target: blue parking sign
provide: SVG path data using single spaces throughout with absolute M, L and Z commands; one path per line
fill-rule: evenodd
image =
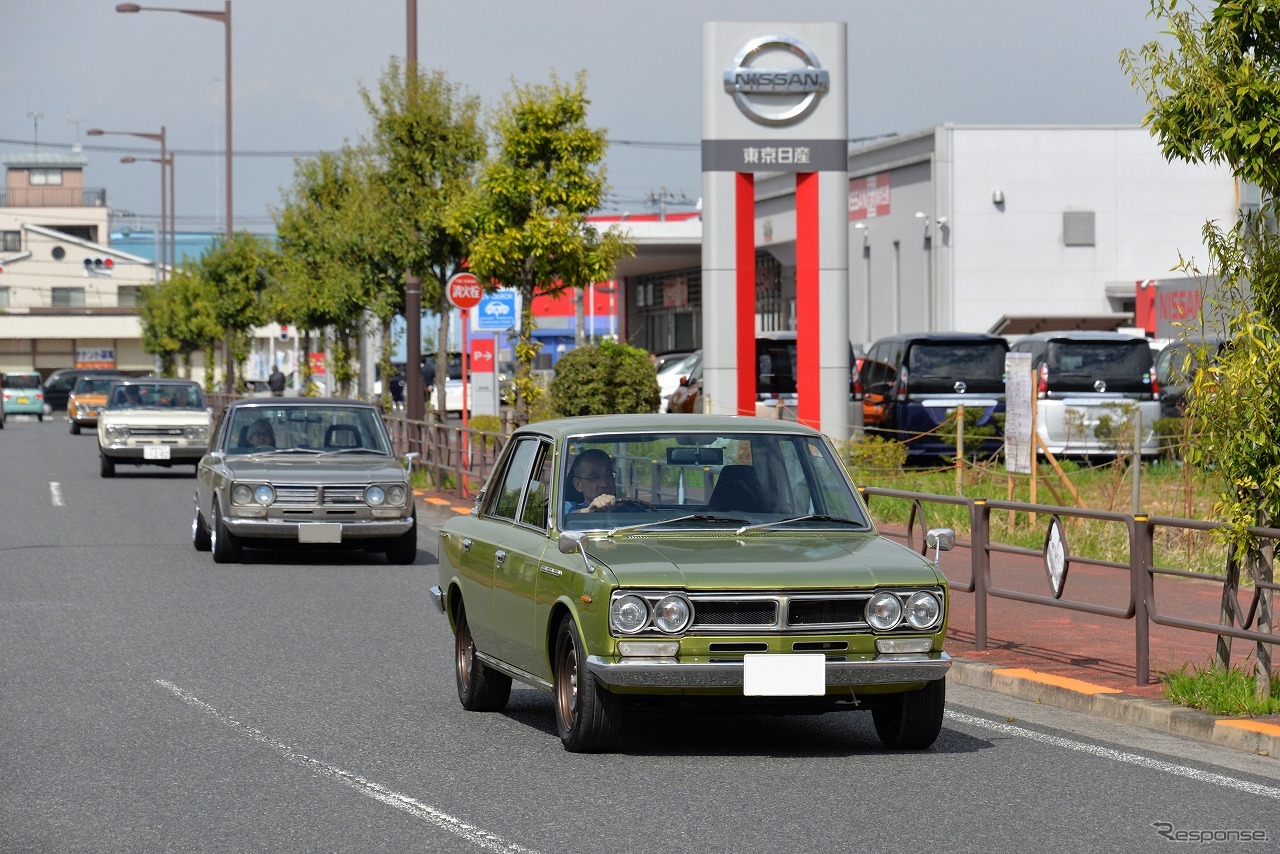
M 475 311 L 477 322 L 476 328 L 480 330 L 506 330 L 515 329 L 517 314 L 516 290 L 502 289 L 483 296 Z

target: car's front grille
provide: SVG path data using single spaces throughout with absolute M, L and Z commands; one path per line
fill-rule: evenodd
M 286 486 L 278 485 L 274 487 L 276 495 L 275 504 L 282 505 L 302 505 L 309 506 L 314 505 L 318 502 L 319 488 L 314 486 Z
M 315 506 L 319 505 L 348 507 L 365 505 L 364 495 L 366 487 L 361 485 L 303 486 L 299 485 L 275 485 L 276 499 L 274 504 L 292 506 Z
M 717 635 L 740 634 L 858 632 L 871 631 L 865 619 L 865 605 L 875 591 L 852 593 L 843 591 L 793 594 L 775 593 L 724 593 L 688 594 L 695 616 L 687 633 Z M 646 593 L 641 594 L 653 605 L 664 593 Z M 904 623 L 902 631 L 910 630 Z
M 160 427 L 138 426 L 133 426 L 129 427 L 129 436 L 140 437 L 183 437 L 186 428 L 182 427 Z

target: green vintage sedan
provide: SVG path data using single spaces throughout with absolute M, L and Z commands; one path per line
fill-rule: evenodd
M 793 423 L 759 418 L 661 414 L 585 417 L 535 423 L 515 431 L 470 515 L 449 520 L 439 533 L 439 582 L 432 596 L 454 628 L 457 693 L 464 709 L 496 712 L 507 704 L 513 679 L 553 693 L 557 729 L 566 750 L 586 752 L 610 750 L 629 706 L 799 713 L 870 709 L 879 738 L 891 748 L 924 749 L 934 742 L 941 728 L 949 657 L 943 650 L 949 594 L 935 551 L 954 545 L 953 530 L 929 531 L 934 561 L 879 535 L 831 443 L 821 432 Z

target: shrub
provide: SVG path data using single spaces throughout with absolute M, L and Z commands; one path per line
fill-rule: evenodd
M 558 417 L 623 413 L 655 413 L 661 400 L 655 370 L 648 354 L 645 350 L 614 342 L 606 341 L 599 344 L 575 348 L 559 359 L 549 390 L 549 406 Z
M 849 470 L 855 481 L 860 483 L 867 475 L 882 476 L 892 473 L 901 473 L 907 458 L 907 449 L 903 444 L 886 440 L 875 435 L 866 435 L 860 440 L 855 440 L 848 443 L 847 456 Z

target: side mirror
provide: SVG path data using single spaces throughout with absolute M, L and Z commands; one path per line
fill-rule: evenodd
M 934 549 L 934 555 L 933 562 L 935 566 L 939 564 L 940 552 L 953 550 L 955 543 L 955 530 L 948 528 L 933 528 L 926 533 L 925 540 L 926 546 Z

